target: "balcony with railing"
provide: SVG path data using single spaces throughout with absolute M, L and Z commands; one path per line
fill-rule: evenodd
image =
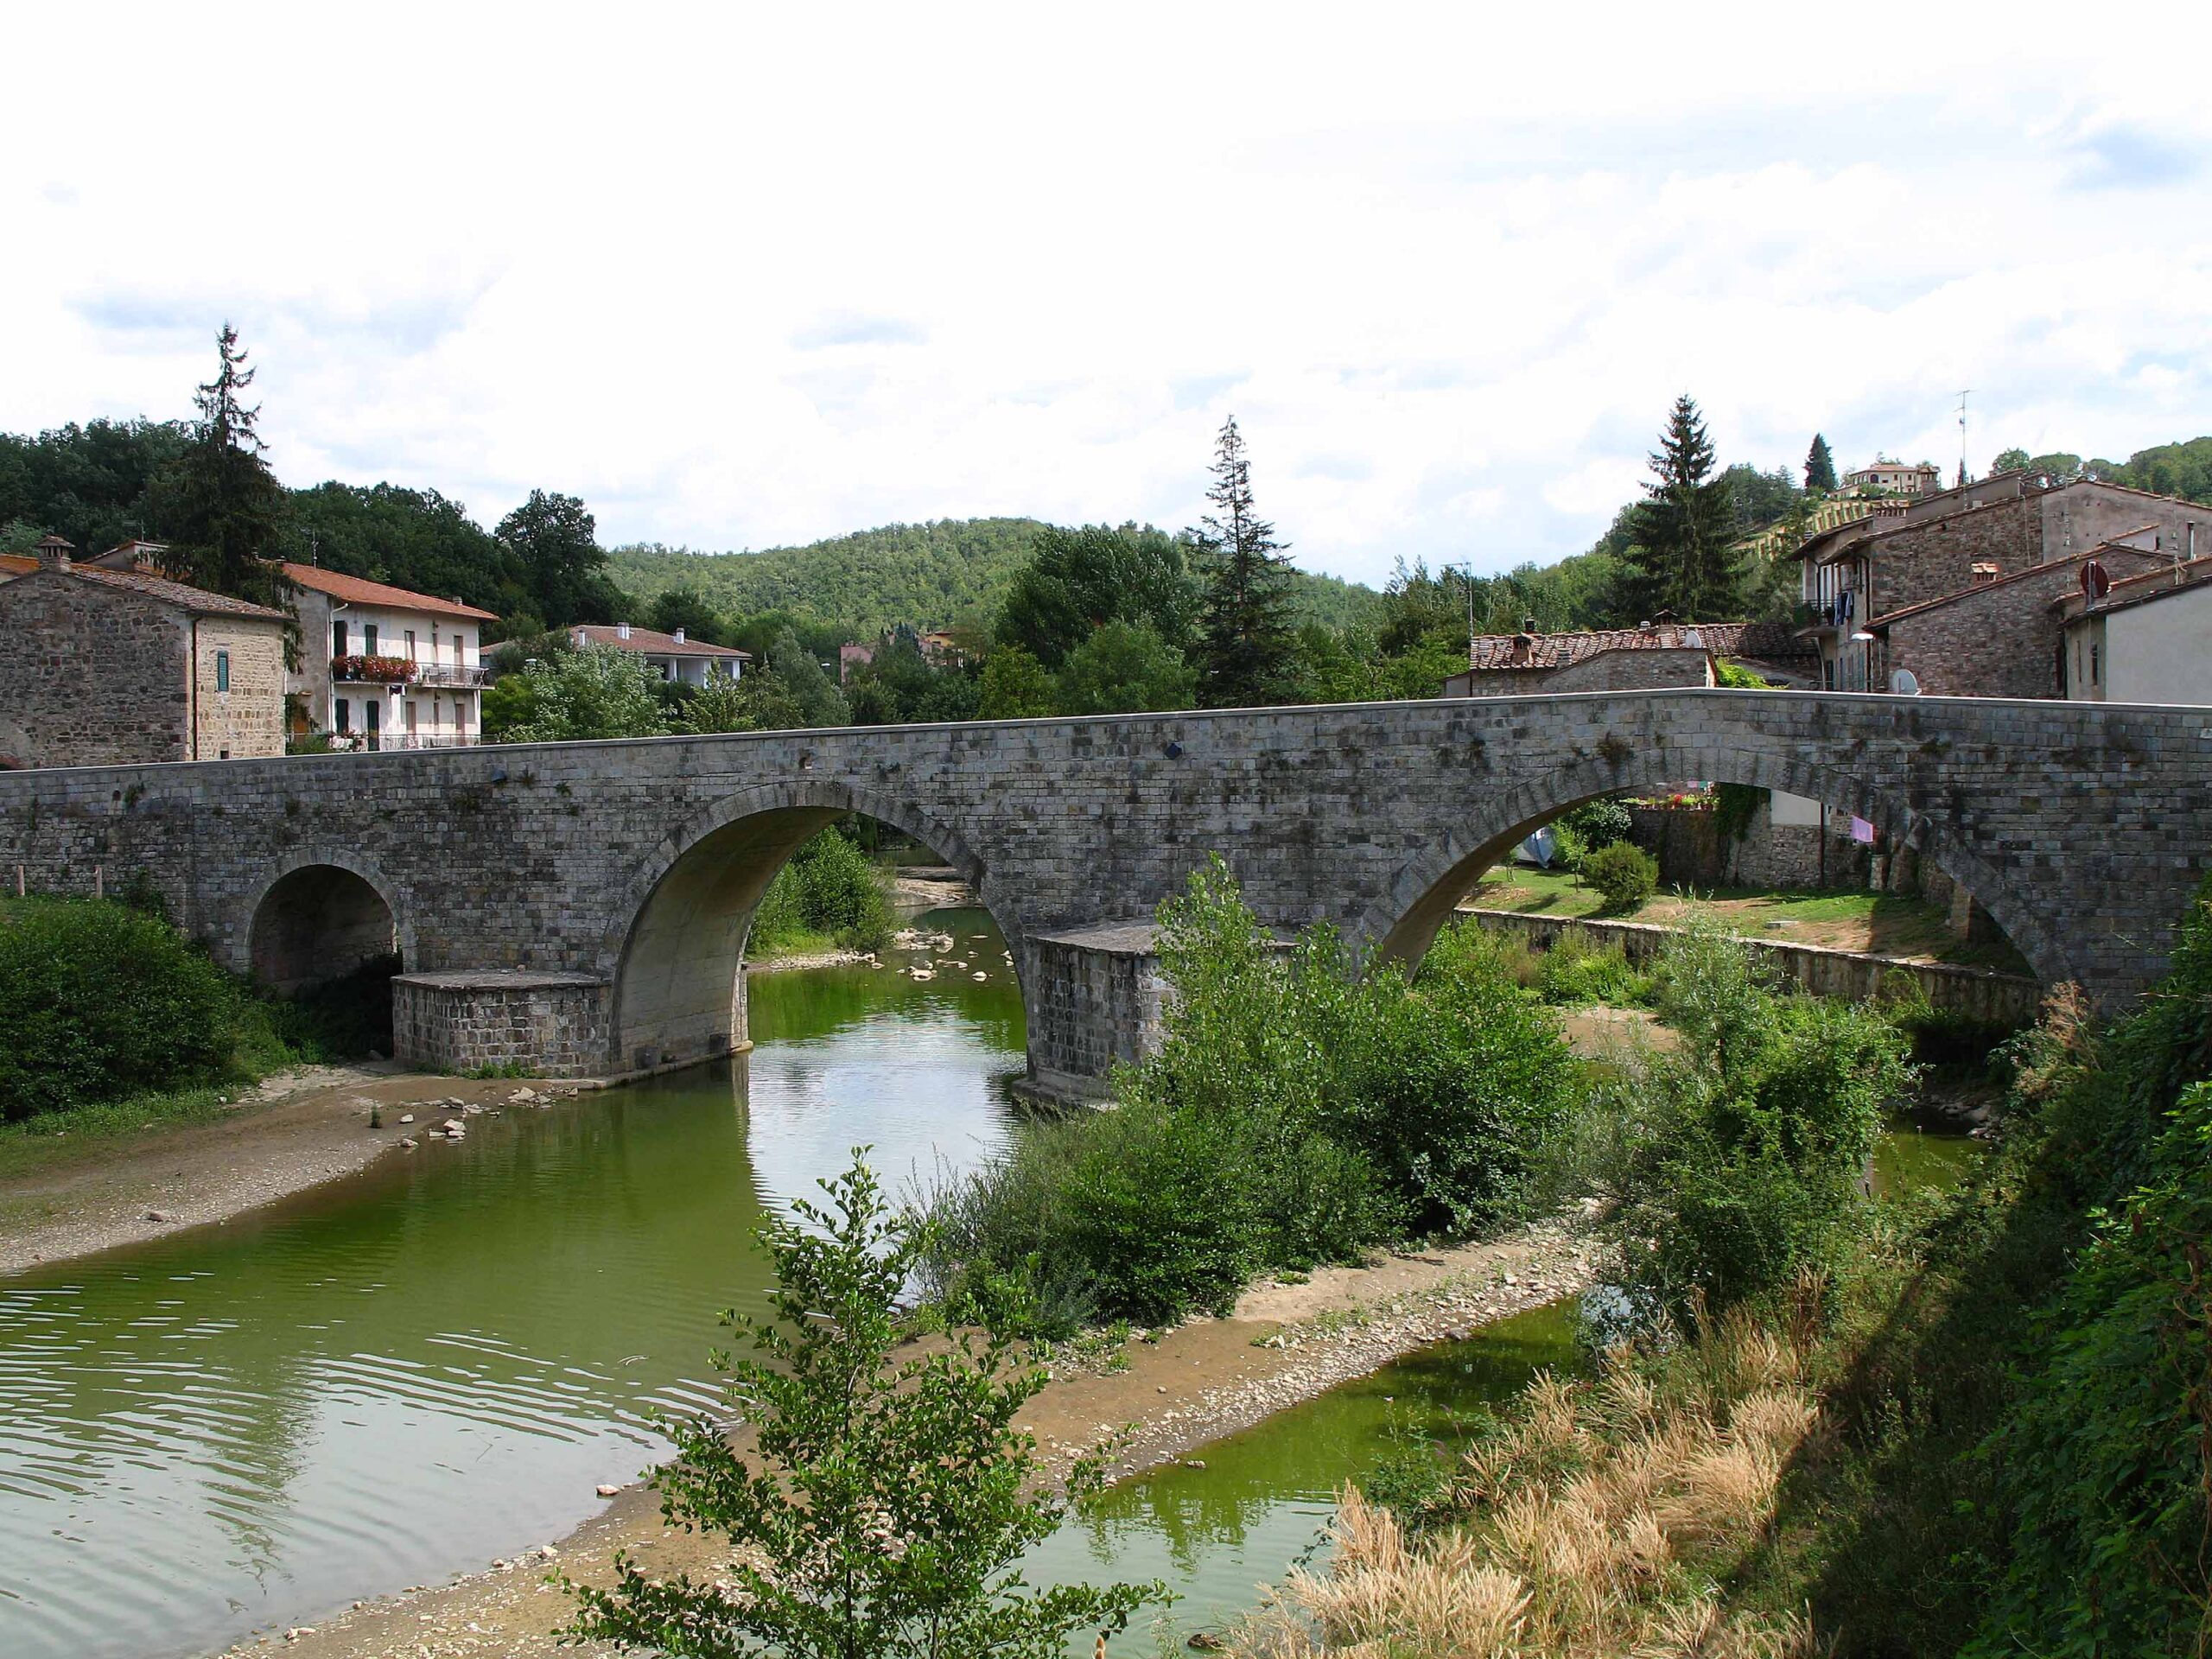
M 372 734 L 359 731 L 329 734 L 328 741 L 333 751 L 350 753 L 401 750 L 425 750 L 475 747 L 482 741 L 480 733 L 445 730 L 410 732 L 396 730 Z
M 354 653 L 333 658 L 330 669 L 334 683 L 391 685 L 408 684 L 440 688 L 475 689 L 483 685 L 487 671 L 484 667 L 414 659 L 405 657 Z

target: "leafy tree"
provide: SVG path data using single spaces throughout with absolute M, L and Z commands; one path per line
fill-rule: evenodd
M 645 613 L 647 626 L 664 633 L 683 632 L 688 639 L 726 646 L 733 645 L 731 625 L 696 588 L 684 587 L 666 590 L 655 598 Z
M 1019 1570 L 1023 1554 L 1053 1532 L 1071 1505 L 1103 1486 L 1103 1459 L 1078 1459 L 1061 1497 L 1039 1478 L 1033 1437 L 1013 1427 L 1014 1414 L 1045 1386 L 1045 1371 L 1018 1363 L 1006 1336 L 953 1329 L 938 1351 L 893 1359 L 903 1333 L 894 1311 L 923 1252 L 916 1223 L 892 1211 L 859 1149 L 846 1175 L 822 1184 L 827 1205 L 801 1201 L 762 1230 L 776 1268 L 771 1319 L 726 1312 L 721 1319 L 752 1348 L 749 1357 L 714 1357 L 728 1378 L 731 1405 L 756 1427 L 753 1454 L 740 1457 L 719 1423 L 705 1413 L 673 1427 L 678 1459 L 654 1473 L 668 1519 L 728 1538 L 734 1550 L 718 1582 L 650 1578 L 622 1555 L 612 1589 L 569 1585 L 583 1605 L 573 1634 L 652 1650 L 704 1656 L 777 1655 L 785 1659 L 1059 1659 L 1075 1630 L 1120 1631 L 1138 1607 L 1166 1599 L 1159 1585 L 1032 1588 Z
M 805 727 L 842 726 L 851 723 L 851 710 L 841 689 L 825 674 L 815 656 L 803 645 L 795 632 L 786 626 L 770 643 L 765 657 L 768 667 L 798 709 Z
M 1725 469 L 1720 478 L 1726 486 L 1732 518 L 1731 534 L 1738 541 L 1778 524 L 1802 518 L 1805 498 L 1787 468 L 1780 467 L 1766 473 L 1747 464 L 1736 463 Z
M 1033 655 L 1018 645 L 1007 645 L 995 647 L 984 660 L 980 680 L 977 715 L 982 719 L 1041 718 L 1057 712 L 1057 691 L 1052 677 Z
M 1201 609 L 1197 658 L 1201 702 L 1211 707 L 1255 706 L 1281 701 L 1290 690 L 1295 645 L 1290 608 L 1290 570 L 1271 524 L 1257 516 L 1243 439 L 1232 416 L 1225 421 L 1217 441 L 1213 484 L 1206 494 L 1217 511 L 1205 517 L 1191 538 L 1202 550 L 1207 566 L 1207 587 Z
M 1650 457 L 1654 477 L 1634 515 L 1635 544 L 1629 550 L 1621 598 L 1643 620 L 1667 611 L 1681 620 L 1713 620 L 1733 615 L 1738 602 L 1738 579 L 1730 549 L 1734 537 L 1728 481 L 1713 476 L 1714 451 L 1696 404 L 1686 394 L 1676 400 L 1659 450 Z
M 1114 620 L 1101 626 L 1068 658 L 1058 682 L 1060 710 L 1071 715 L 1178 709 L 1191 707 L 1195 679 L 1180 652 L 1149 629 Z
M 184 423 L 137 422 L 98 421 L 54 429 L 32 437 L 0 435 L 0 521 L 21 521 L 31 527 L 30 542 L 56 532 L 86 552 L 99 551 L 132 538 L 150 538 L 154 533 L 153 491 L 157 480 L 177 461 L 192 440 Z
M 288 503 L 286 494 L 263 457 L 266 447 L 257 433 L 259 408 L 241 402 L 255 378 L 235 329 L 226 323 L 218 334 L 219 368 L 214 379 L 198 387 L 194 398 L 200 417 L 194 423 L 192 441 L 162 475 L 153 492 L 157 517 L 168 549 L 162 560 L 168 573 L 195 586 L 265 605 L 283 605 L 287 586 L 267 561 L 275 553 Z
M 385 483 L 365 487 L 331 481 L 290 493 L 290 508 L 278 550 L 287 558 L 437 596 L 448 597 L 510 617 L 533 611 L 537 602 L 518 556 L 470 518 L 464 506 L 434 490 L 420 491 Z
M 1803 467 L 1804 487 L 1808 492 L 1833 493 L 1838 488 L 1838 480 L 1831 450 L 1823 435 L 1815 433 Z
M 600 740 L 658 735 L 668 730 L 658 691 L 661 677 L 636 653 L 595 646 L 532 661 L 518 675 L 505 677 L 486 691 L 483 713 L 485 736 L 493 741 L 522 742 Z
M 1198 588 L 1187 571 L 1183 544 L 1153 528 L 1125 524 L 1120 527 L 1040 528 L 1034 537 L 1035 556 L 1014 577 L 995 631 L 999 641 L 1022 646 L 1052 671 L 1101 625 L 1116 620 L 1140 624 L 1175 646 L 1186 643 L 1198 605 Z
M 918 636 L 911 627 L 901 625 L 878 645 L 872 661 L 851 673 L 846 689 L 853 723 L 867 725 L 964 720 L 975 717 L 977 702 L 977 681 L 961 664 L 933 664 L 923 654 Z
M 577 498 L 533 489 L 525 503 L 505 516 L 494 532 L 499 542 L 518 561 L 537 616 L 552 627 L 612 621 L 622 601 L 606 574 L 607 556 L 597 543 L 595 518 Z
M 718 674 L 713 676 L 684 702 L 681 713 L 681 726 L 696 734 L 739 733 L 759 730 L 788 730 L 805 725 L 800 709 L 772 671 L 756 669 L 735 678 Z
M 2031 459 L 2026 450 L 2016 447 L 2001 451 L 1992 461 L 1990 470 L 1993 474 L 2011 471 L 2024 470 L 2030 466 Z

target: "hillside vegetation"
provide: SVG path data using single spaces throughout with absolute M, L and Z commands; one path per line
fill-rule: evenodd
M 1025 518 L 994 518 L 883 526 L 799 546 L 728 553 L 705 553 L 650 543 L 612 550 L 607 570 L 618 586 L 648 606 L 664 593 L 690 588 L 721 612 L 741 616 L 773 611 L 866 639 L 905 622 L 926 630 L 966 625 L 988 629 L 1020 570 L 1027 564 L 1041 521 Z M 1370 620 L 1381 596 L 1368 588 L 1300 571 L 1294 575 L 1294 601 L 1300 619 L 1336 629 Z

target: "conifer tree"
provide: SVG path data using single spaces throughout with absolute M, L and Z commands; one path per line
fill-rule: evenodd
M 1805 486 L 1808 491 L 1833 492 L 1839 486 L 1831 450 L 1822 434 L 1815 433 L 1804 467 Z
M 1291 575 L 1271 524 L 1257 516 L 1244 442 L 1232 416 L 1219 431 L 1208 499 L 1216 507 L 1191 534 L 1207 574 L 1197 651 L 1199 701 L 1206 707 L 1247 707 L 1286 701 L 1290 694 L 1296 638 L 1291 611 Z
M 1732 550 L 1732 512 L 1728 480 L 1713 473 L 1714 452 L 1695 401 L 1686 395 L 1677 398 L 1659 450 L 1649 457 L 1655 480 L 1645 485 L 1646 499 L 1634 509 L 1634 543 L 1627 550 L 1618 607 L 1649 620 L 1664 611 L 1683 621 L 1722 620 L 1734 615 L 1741 602 L 1739 575 Z
M 282 606 L 289 586 L 271 563 L 287 503 L 284 491 L 263 457 L 266 446 L 257 435 L 258 405 L 246 405 L 242 397 L 256 378 L 234 327 L 226 322 L 219 334 L 219 370 L 214 380 L 197 387 L 191 442 L 163 475 L 156 490 L 156 521 L 168 546 L 162 558 L 165 573 L 194 585 L 257 603 Z

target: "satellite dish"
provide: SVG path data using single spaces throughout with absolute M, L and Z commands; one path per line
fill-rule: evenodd
M 2093 559 L 2085 562 L 2079 576 L 2079 586 L 2085 597 L 2092 602 L 2101 600 L 2109 591 L 2113 583 L 2109 575 L 2099 561 Z
M 1891 690 L 1895 695 L 1908 696 L 1918 696 L 1921 689 L 1916 677 L 1910 669 L 1899 668 L 1892 671 L 1891 678 Z

